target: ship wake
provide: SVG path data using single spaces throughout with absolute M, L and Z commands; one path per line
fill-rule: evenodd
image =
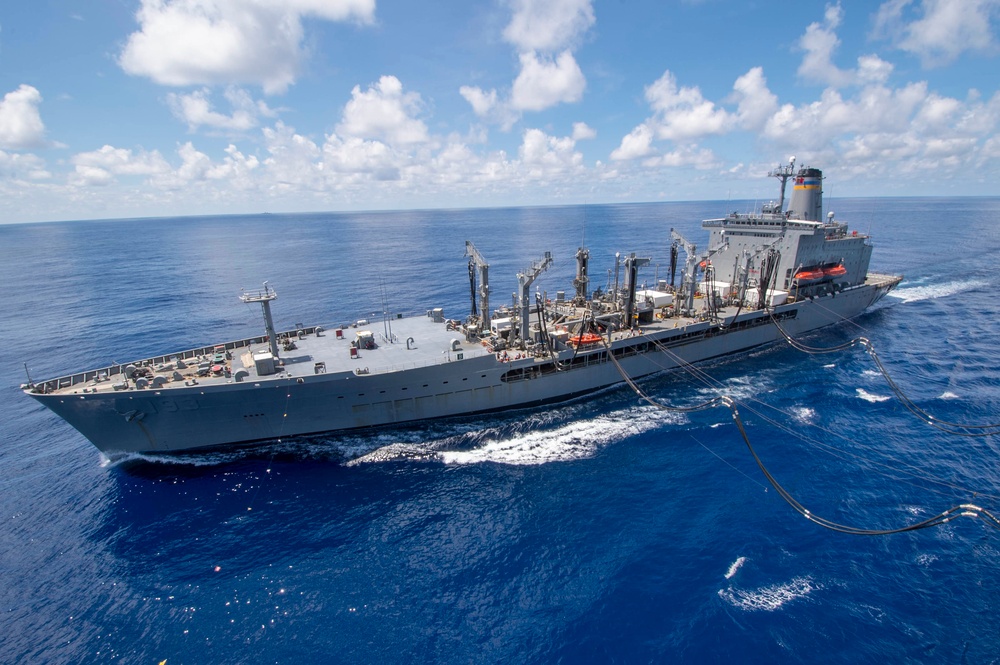
M 491 463 L 510 465 L 537 465 L 555 462 L 565 462 L 593 457 L 601 448 L 614 442 L 670 424 L 682 422 L 682 417 L 647 407 L 624 408 L 588 418 L 576 411 L 584 409 L 586 405 L 576 405 L 554 423 L 551 413 L 530 414 L 526 419 L 511 420 L 488 428 L 466 432 L 419 444 L 396 442 L 383 446 L 349 461 L 350 465 L 402 460 L 429 460 L 451 465 Z
M 982 288 L 989 285 L 984 281 L 972 279 L 972 280 L 953 281 L 941 284 L 907 286 L 896 289 L 888 295 L 892 298 L 900 300 L 904 303 L 908 303 L 949 297 L 964 292 Z

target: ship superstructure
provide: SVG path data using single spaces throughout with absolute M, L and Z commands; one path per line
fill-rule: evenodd
M 560 291 L 553 300 L 531 292 L 531 285 L 555 260 L 548 252 L 517 275 L 518 289 L 512 302 L 491 312 L 488 261 L 471 242 L 467 242 L 471 307 L 467 317 L 450 318 L 438 307 L 417 316 L 384 315 L 382 322 L 360 320 L 348 326 L 304 326 L 282 332 L 274 329 L 270 308 L 278 294 L 266 283 L 261 291 L 243 294 L 242 300 L 262 306 L 266 334 L 172 353 L 27 384 L 22 389 L 66 420 L 105 453 L 170 452 L 530 406 L 568 399 L 623 381 L 753 347 L 843 321 L 862 312 L 899 283 L 902 277 L 868 273 L 872 248 L 867 237 L 822 212 L 822 172 L 812 168 L 794 169 L 794 161 L 770 173 L 781 180 L 781 197 L 753 214 L 734 214 L 702 223 L 710 237 L 703 251 L 672 229 L 670 278 L 644 288 L 638 276 L 651 259 L 630 253 L 616 255 L 613 283 L 591 291 L 590 250 L 581 247 L 575 255 L 577 270 L 570 296 Z M 783 197 L 789 179 L 794 190 L 786 210 Z

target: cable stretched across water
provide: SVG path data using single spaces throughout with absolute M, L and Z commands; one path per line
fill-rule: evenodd
M 625 383 L 644 401 L 660 409 L 673 412 L 694 412 L 724 405 L 730 409 L 734 422 L 751 455 L 770 484 L 795 511 L 821 527 L 841 533 L 853 535 L 888 535 L 919 530 L 948 523 L 958 517 L 978 517 L 995 529 L 1000 530 L 1000 521 L 990 511 L 971 503 L 963 503 L 949 508 L 936 515 L 915 523 L 889 529 L 878 529 L 850 526 L 817 515 L 809 510 L 785 489 L 770 472 L 753 446 L 737 407 L 737 401 L 727 396 L 718 396 L 705 402 L 688 407 L 677 407 L 663 404 L 646 394 L 618 361 L 609 345 L 601 339 L 605 349 Z M 690 372 L 697 378 L 697 370 L 655 339 L 647 338 L 660 350 L 673 356 L 680 367 Z
M 838 523 L 816 515 L 807 509 L 788 492 L 771 474 L 754 448 L 747 433 L 734 400 L 726 397 L 722 400 L 730 408 L 734 422 L 756 463 L 771 485 L 792 508 L 811 521 L 825 528 L 842 533 L 854 535 L 887 535 L 919 530 L 944 524 L 962 516 L 983 518 L 986 524 L 1000 531 L 1000 521 L 989 511 L 970 503 L 956 505 L 934 516 L 913 524 L 891 529 L 875 529 L 855 527 Z
M 940 420 L 920 407 L 908 397 L 902 389 L 893 379 L 879 357 L 872 342 L 865 337 L 858 337 L 832 347 L 825 348 L 808 346 L 795 339 L 783 329 L 773 313 L 769 311 L 772 323 L 789 345 L 798 350 L 810 354 L 824 354 L 838 352 L 860 344 L 865 348 L 893 393 L 906 409 L 932 427 L 952 435 L 968 437 L 985 437 L 1000 434 L 1000 423 L 973 425 Z

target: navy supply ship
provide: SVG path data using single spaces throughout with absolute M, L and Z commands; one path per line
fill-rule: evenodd
M 533 406 L 580 396 L 606 386 L 795 336 L 857 316 L 897 285 L 903 277 L 868 272 L 872 248 L 867 237 L 822 212 L 822 172 L 813 168 L 795 169 L 793 160 L 768 174 L 780 180 L 780 199 L 754 212 L 703 221 L 711 236 L 704 252 L 671 229 L 670 279 L 641 287 L 638 272 L 651 258 L 616 254 L 613 282 L 591 291 L 589 250 L 579 248 L 574 291 L 550 299 L 529 293 L 532 282 L 553 263 L 549 252 L 517 276 L 518 291 L 511 305 L 490 312 L 489 264 L 473 244 L 467 241 L 471 308 L 464 320 L 449 319 L 439 307 L 420 316 L 390 317 L 327 329 L 317 326 L 275 331 L 270 306 L 278 295 L 265 281 L 262 291 L 242 294 L 243 301 L 262 306 L 266 334 L 133 361 L 23 385 L 22 389 L 68 422 L 107 455 L 136 452 L 170 453 L 278 438 Z M 783 206 L 788 179 L 794 183 L 787 211 Z

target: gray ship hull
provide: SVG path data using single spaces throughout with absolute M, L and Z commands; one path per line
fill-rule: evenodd
M 779 341 L 783 335 L 771 317 L 780 320 L 781 329 L 795 336 L 857 316 L 899 283 L 900 277 L 870 275 L 867 282 L 838 292 L 775 307 L 772 311 L 741 312 L 732 326 L 733 315 L 723 316 L 723 326 L 707 322 L 663 322 L 637 333 L 615 335 L 609 347 L 605 342 L 585 350 L 564 349 L 554 358 L 504 358 L 493 352 L 472 353 L 413 367 L 372 372 L 340 371 L 179 386 L 163 390 L 148 389 L 117 392 L 57 391 L 49 394 L 27 393 L 67 421 L 105 454 L 178 452 L 293 436 L 364 428 L 534 406 L 580 396 L 623 381 L 622 370 L 632 379 Z M 609 348 L 617 363 L 608 358 Z

